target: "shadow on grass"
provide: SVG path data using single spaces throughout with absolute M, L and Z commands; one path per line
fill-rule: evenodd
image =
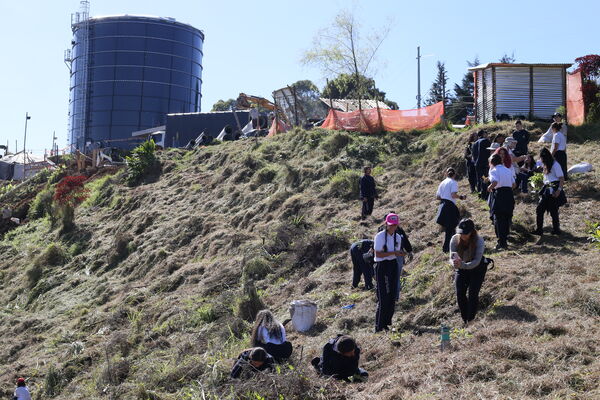
M 507 306 L 499 306 L 495 308 L 493 313 L 490 316 L 491 319 L 498 320 L 509 320 L 527 322 L 533 322 L 538 320 L 537 316 L 523 309 L 518 306 L 512 305 Z

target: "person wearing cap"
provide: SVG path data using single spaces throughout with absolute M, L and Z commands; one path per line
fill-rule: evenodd
M 552 234 L 561 235 L 559 216 L 559 208 L 567 202 L 563 189 L 564 181 L 563 171 L 559 163 L 555 160 L 550 152 L 547 148 L 543 148 L 540 152 L 540 157 L 543 167 L 543 179 L 544 185 L 540 191 L 540 196 L 536 211 L 536 221 L 537 229 L 531 233 L 542 236 L 543 232 L 544 213 L 548 212 L 551 214 L 553 229 Z
M 274 365 L 274 358 L 261 347 L 254 347 L 242 351 L 235 362 L 230 373 L 230 378 L 245 378 L 249 376 L 253 373 L 263 371 L 268 369 L 273 371 Z
M 364 276 L 364 280 L 365 284 L 364 289 L 369 290 L 373 288 L 372 278 L 373 276 L 373 267 L 374 261 L 373 246 L 374 242 L 372 240 L 364 239 L 352 244 L 350 248 L 350 254 L 353 267 L 352 289 L 356 289 L 361 280 L 361 276 Z
M 31 400 L 31 395 L 27 386 L 24 378 L 18 378 L 17 382 L 17 386 L 14 392 L 13 396 L 13 400 Z
M 515 123 L 515 130 L 512 134 L 512 138 L 517 141 L 514 151 L 515 156 L 519 157 L 520 156 L 524 156 L 528 154 L 528 145 L 530 141 L 530 135 L 528 131 L 524 129 L 521 120 L 517 120 Z
M 508 248 L 507 240 L 510 230 L 514 208 L 514 199 L 513 190 L 516 185 L 513 170 L 506 167 L 503 163 L 500 154 L 494 154 L 490 159 L 490 165 L 491 167 L 489 175 L 490 184 L 487 189 L 490 194 L 490 212 L 493 218 L 495 230 L 498 241 L 496 248 L 498 250 Z
M 562 122 L 562 115 L 557 112 L 553 114 L 551 124 L 546 133 L 543 134 L 538 141 L 538 142 L 543 143 L 551 143 L 553 138 L 552 123 L 560 123 L 562 124 L 560 129 L 561 133 L 565 136 L 566 139 L 567 133 L 567 124 Z
M 456 204 L 456 199 L 464 200 L 466 196 L 462 196 L 458 194 L 458 184 L 455 179 L 456 173 L 453 167 L 446 170 L 446 177 L 439 185 L 436 194 L 436 199 L 440 201 L 437 214 L 436 223 L 442 226 L 445 231 L 445 235 L 442 250 L 446 254 L 449 250 L 449 243 L 452 236 L 454 235 L 456 227 L 460 219 L 460 214 Z
M 372 170 L 370 166 L 365 166 L 363 169 L 364 175 L 360 179 L 359 184 L 360 194 L 360 198 L 362 202 L 362 212 L 361 216 L 364 220 L 367 216 L 371 215 L 373 211 L 374 201 L 377 197 L 377 193 L 375 180 L 371 174 Z
M 398 226 L 396 232 L 401 238 L 401 251 L 407 254 L 408 262 L 412 261 L 413 257 L 413 248 L 410 242 L 409 238 L 407 234 L 404 230 L 401 225 L 401 221 L 398 219 Z M 405 265 L 405 256 L 398 256 L 396 258 L 398 266 L 398 271 L 397 273 L 398 279 L 395 298 L 398 302 L 401 289 L 401 279 L 404 263 Z M 379 228 L 379 231 L 385 229 L 386 225 L 384 224 L 383 226 Z M 388 214 L 396 214 L 395 211 L 392 211 Z
M 487 177 L 489 169 L 488 160 L 490 153 L 488 147 L 492 144 L 487 137 L 487 132 L 481 129 L 478 133 L 478 140 L 472 145 L 472 155 L 475 166 L 477 185 L 477 190 L 479 193 L 479 197 L 483 199 L 487 199 L 487 192 L 485 189 L 484 177 Z
M 366 371 L 358 366 L 359 362 L 361 349 L 356 343 L 354 339 L 349 336 L 343 335 L 337 335 L 337 337 L 330 339 L 327 344 L 323 347 L 322 356 L 313 358 L 311 363 L 317 370 L 321 374 L 331 376 L 337 379 L 348 381 L 350 377 L 354 377 L 358 379 L 364 379 L 369 376 Z
M 554 158 L 560 165 L 562 169 L 565 181 L 568 180 L 567 167 L 567 152 L 566 154 L 567 143 L 565 135 L 561 131 L 562 127 L 562 123 L 554 122 L 551 127 L 553 134 L 550 152 Z
M 388 330 L 391 324 L 395 308 L 395 299 L 397 290 L 396 286 L 398 283 L 398 266 L 397 257 L 407 255 L 402 250 L 402 237 L 396 233 L 399 222 L 399 218 L 397 214 L 391 213 L 386 216 L 386 229 L 377 233 L 374 239 L 374 249 L 376 266 L 377 294 L 378 299 L 375 324 L 375 331 Z
M 457 301 L 462 319 L 465 325 L 466 325 L 475 318 L 477 312 L 479 300 L 479 293 L 487 271 L 487 266 L 483 261 L 483 255 L 485 246 L 483 237 L 479 236 L 475 228 L 474 222 L 470 219 L 464 219 L 459 222 L 455 235 L 452 238 L 450 244 L 450 264 L 455 268 L 455 286 Z

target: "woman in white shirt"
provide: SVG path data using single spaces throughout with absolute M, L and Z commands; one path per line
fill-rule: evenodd
M 448 168 L 446 171 L 446 177 L 439 185 L 436 194 L 436 199 L 440 201 L 436 222 L 444 228 L 445 232 L 444 242 L 442 248 L 443 252 L 446 253 L 449 251 L 449 246 L 450 240 L 455 233 L 456 226 L 457 226 L 460 219 L 460 214 L 456 204 L 456 199 L 464 199 L 467 197 L 458 195 L 458 183 L 455 179 L 456 174 L 454 168 Z
M 561 234 L 559 219 L 559 207 L 567 203 L 566 197 L 563 190 L 564 180 L 563 170 L 558 162 L 554 158 L 547 148 L 543 148 L 540 152 L 540 157 L 543 167 L 544 185 L 540 192 L 539 202 L 536 209 L 536 216 L 537 228 L 533 233 L 541 236 L 543 233 L 544 212 L 549 212 L 551 216 L 552 220 L 553 229 L 551 233 L 557 235 Z
M 290 342 L 286 341 L 286 332 L 284 327 L 274 316 L 270 310 L 260 310 L 257 314 L 252 332 L 251 343 L 252 347 L 262 347 L 279 362 L 290 357 L 292 352 L 292 346 Z
M 561 132 L 562 124 L 554 122 L 551 127 L 553 134 L 551 148 L 550 152 L 554 159 L 560 164 L 564 176 L 564 180 L 568 180 L 567 173 L 567 161 L 566 146 L 567 148 L 566 136 Z
M 512 168 L 507 168 L 503 163 L 502 157 L 498 154 L 494 154 L 490 159 L 490 171 L 489 176 L 490 184 L 487 191 L 490 192 L 490 212 L 493 218 L 495 230 L 498 242 L 495 250 L 507 249 L 507 240 L 511 226 L 514 207 L 514 200 L 513 189 L 515 186 L 515 179 Z

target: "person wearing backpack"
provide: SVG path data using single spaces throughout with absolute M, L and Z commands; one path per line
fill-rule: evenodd
M 262 347 L 254 347 L 242 351 L 234 364 L 230 373 L 230 378 L 246 378 L 254 373 L 263 371 L 268 369 L 272 371 L 274 367 L 274 358 L 266 352 Z
M 460 218 L 460 214 L 456 204 L 456 199 L 465 199 L 466 197 L 458 194 L 458 184 L 455 179 L 456 173 L 453 167 L 446 170 L 446 177 L 439 185 L 436 194 L 436 199 L 440 201 L 437 214 L 436 223 L 444 227 L 445 235 L 442 249 L 445 254 L 449 251 L 449 243 L 452 236 L 455 232 L 455 230 Z
M 398 280 L 398 266 L 397 257 L 407 255 L 402 250 L 402 238 L 396 232 L 399 222 L 399 218 L 397 214 L 391 213 L 386 216 L 386 228 L 378 233 L 374 239 L 374 247 L 376 267 L 377 291 L 377 295 L 378 301 L 377 306 L 375 326 L 375 331 L 388 330 L 391 324 L 395 308 L 395 302 Z
M 362 380 L 368 377 L 368 373 L 363 369 L 359 367 L 360 354 L 361 350 L 356 343 L 354 339 L 349 336 L 339 334 L 336 338 L 332 338 L 323 348 L 321 357 L 314 357 L 311 362 L 319 374 L 328 375 L 341 380 L 349 381 L 351 377 Z
M 364 219 L 368 216 L 372 214 L 374 205 L 374 201 L 377 197 L 377 193 L 375 180 L 371 174 L 372 170 L 370 166 L 365 166 L 363 169 L 364 175 L 361 177 L 359 182 L 360 198 L 362 202 L 362 209 L 361 218 Z
M 494 224 L 496 234 L 498 241 L 496 250 L 506 249 L 508 246 L 507 240 L 509 233 L 515 204 L 513 190 L 516 186 L 515 181 L 514 170 L 506 167 L 500 154 L 494 154 L 490 159 L 490 169 L 489 176 L 490 184 L 487 189 L 490 194 L 489 205 Z
M 13 396 L 13 400 L 31 400 L 31 396 L 28 387 L 26 386 L 25 379 L 23 378 L 18 378 L 17 382 L 17 386 L 14 392 Z
M 543 235 L 543 225 L 545 212 L 549 212 L 551 216 L 553 229 L 551 233 L 557 235 L 561 235 L 559 216 L 559 208 L 567 202 L 566 196 L 563 189 L 564 183 L 564 178 L 563 171 L 559 163 L 555 160 L 550 152 L 547 148 L 543 148 L 540 152 L 540 157 L 543 167 L 543 179 L 544 185 L 539 193 L 539 201 L 536 210 L 536 221 L 537 229 L 531 233 L 538 235 Z
M 262 347 L 278 362 L 287 359 L 291 356 L 293 348 L 291 343 L 286 340 L 286 332 L 284 327 L 275 317 L 270 310 L 265 309 L 258 312 L 256 316 L 254 325 L 252 330 L 251 341 L 251 345 L 255 347 Z
M 364 280 L 365 284 L 364 289 L 369 290 L 373 288 L 373 281 L 372 283 L 374 258 L 373 246 L 374 242 L 372 240 L 364 239 L 352 244 L 350 248 L 350 254 L 353 266 L 353 271 L 352 288 L 356 289 L 361 280 L 361 276 L 364 276 Z
M 477 312 L 479 300 L 479 293 L 487 271 L 487 264 L 486 260 L 483 256 L 485 246 L 483 237 L 479 236 L 475 228 L 474 222 L 470 219 L 463 219 L 459 223 L 455 234 L 450 241 L 450 264 L 455 268 L 455 287 L 458 305 L 463 322 L 467 326 L 475 317 Z

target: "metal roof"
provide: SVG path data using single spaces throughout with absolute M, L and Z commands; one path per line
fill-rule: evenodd
M 483 64 L 473 67 L 467 69 L 471 71 L 477 70 L 486 69 L 490 67 L 535 67 L 556 68 L 560 67 L 565 69 L 570 67 L 574 64 L 570 63 L 557 63 L 553 64 L 535 63 L 487 63 Z
M 196 28 L 190 24 L 181 22 L 172 17 L 162 17 L 149 15 L 137 14 L 116 14 L 112 15 L 94 16 L 89 18 L 88 21 L 95 23 L 103 22 L 103 20 L 120 19 L 136 19 L 144 21 L 153 22 L 151 21 L 169 23 L 174 25 L 178 25 L 193 29 L 195 31 L 199 31 L 202 35 L 204 41 L 204 33 L 201 29 Z M 83 21 L 80 22 L 73 25 L 77 26 L 83 23 Z
M 358 99 L 331 99 L 332 104 L 334 109 L 340 110 L 346 112 L 350 112 L 354 111 L 359 110 L 359 103 Z M 390 107 L 382 101 L 377 102 L 376 100 L 368 99 L 361 99 L 360 101 L 363 109 L 368 109 L 380 107 L 378 108 L 382 109 L 389 109 Z M 321 98 L 319 99 L 329 107 L 330 107 L 330 99 L 322 98 Z

